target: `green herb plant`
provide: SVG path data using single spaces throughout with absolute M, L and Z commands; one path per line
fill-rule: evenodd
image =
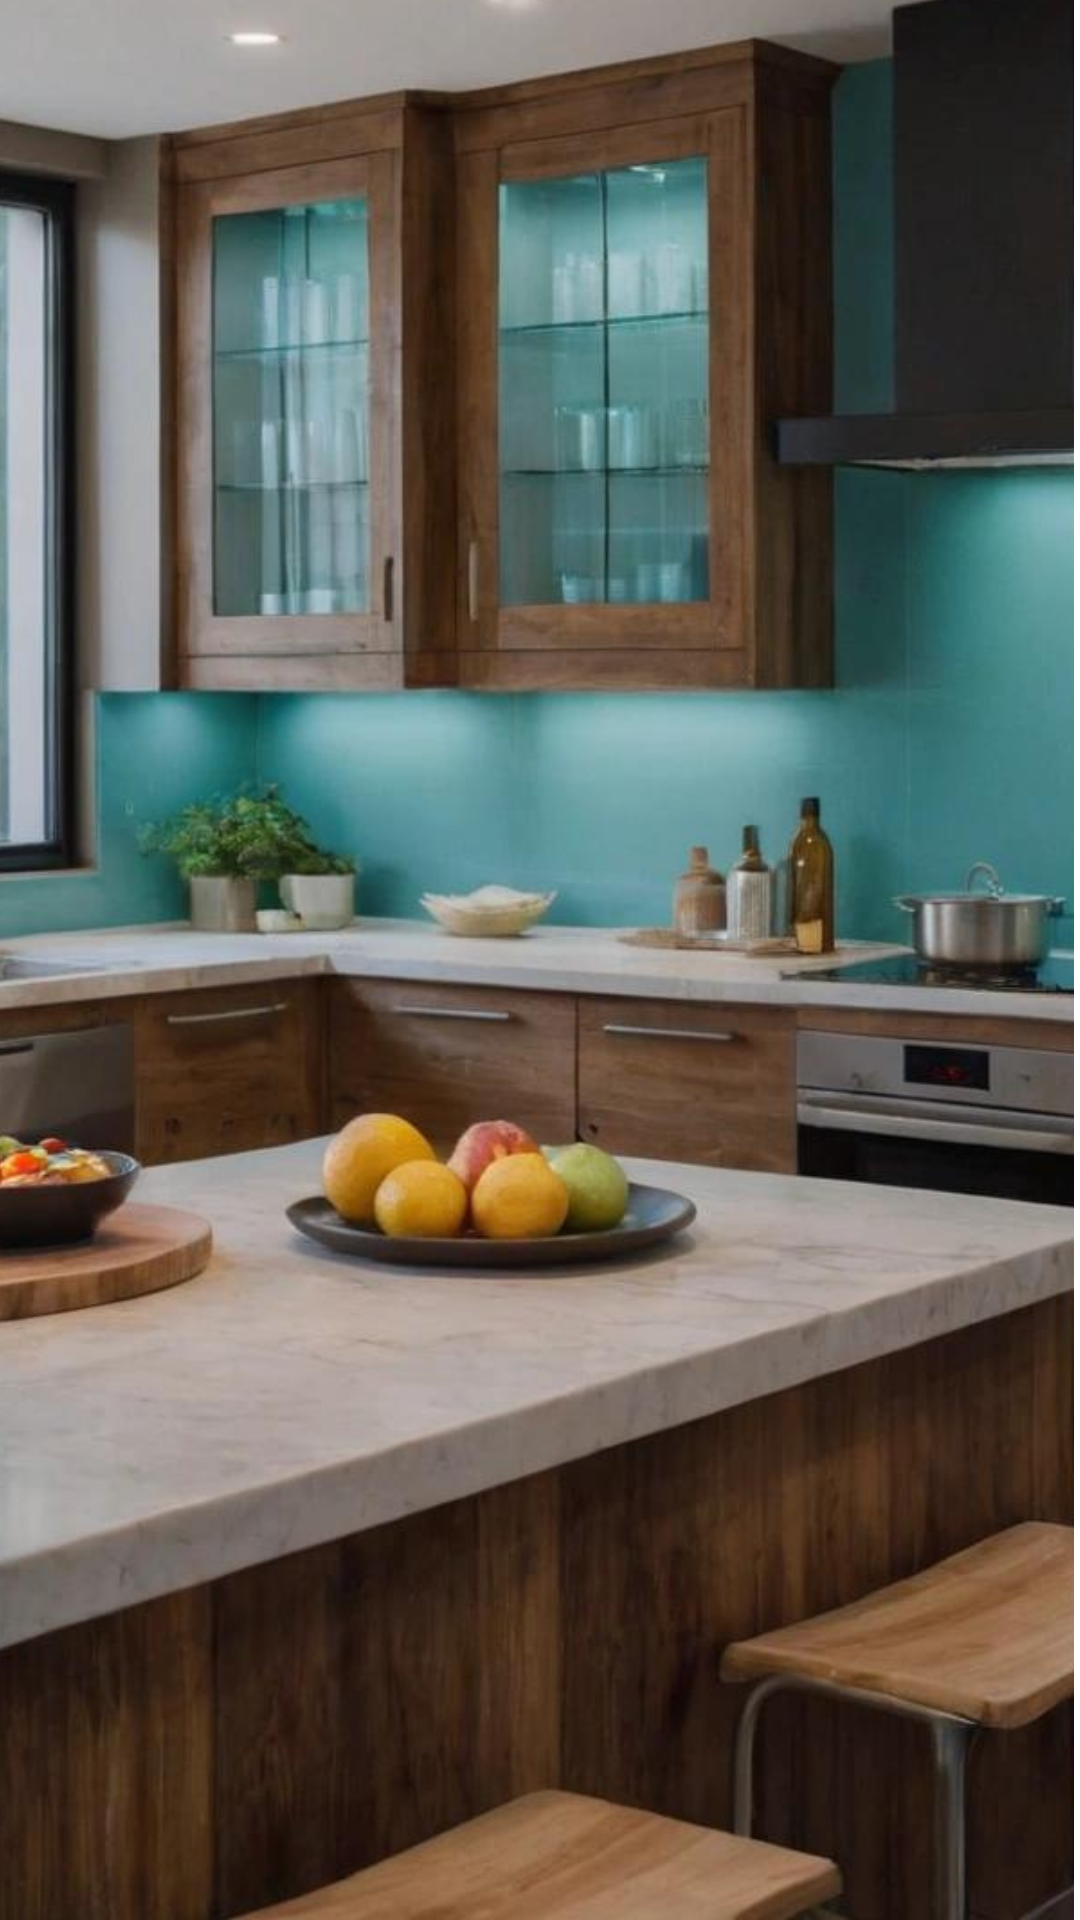
M 240 877 L 273 882 L 285 874 L 349 874 L 356 869 L 352 860 L 319 848 L 306 821 L 284 802 L 275 784 L 189 804 L 169 820 L 143 828 L 139 835 L 140 850 L 147 855 L 160 854 L 174 860 L 184 879 L 201 876 Z

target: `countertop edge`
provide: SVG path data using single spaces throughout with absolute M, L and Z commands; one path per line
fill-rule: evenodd
M 386 1449 L 373 1458 L 355 1458 L 269 1482 L 263 1487 L 176 1508 L 147 1521 L 11 1561 L 0 1572 L 0 1649 L 468 1497 L 571 1462 L 960 1331 L 1072 1291 L 1071 1236 L 1063 1231 L 1062 1241 L 924 1283 L 914 1290 L 762 1331 L 733 1344 L 635 1371 L 579 1393 L 558 1396 Z M 40 1563 L 54 1569 L 78 1559 L 79 1604 L 20 1605 L 3 1591 Z M 561 1408 L 571 1398 L 594 1417 L 590 1445 L 560 1443 Z M 226 1520 L 228 1537 L 194 1548 L 193 1537 L 208 1514 Z M 401 1467 L 405 1459 L 420 1486 L 438 1485 L 435 1497 L 410 1498 L 401 1491 Z M 755 1390 L 741 1391 L 748 1351 L 758 1349 Z M 308 1495 L 318 1489 L 321 1520 L 311 1526 Z M 761 1385 L 761 1348 L 777 1349 Z M 143 1565 L 134 1574 L 126 1551 L 135 1545 Z M 923 1318 L 910 1309 L 930 1295 L 934 1302 Z

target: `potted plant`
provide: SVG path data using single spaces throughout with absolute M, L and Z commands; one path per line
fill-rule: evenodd
M 192 926 L 203 931 L 234 932 L 255 930 L 258 884 L 300 874 L 334 876 L 340 908 L 344 891 L 349 896 L 335 925 L 346 924 L 353 914 L 354 869 L 351 862 L 319 850 L 305 821 L 283 801 L 274 785 L 218 799 L 191 803 L 170 820 L 144 829 L 139 841 L 145 854 L 160 853 L 174 860 L 189 885 Z M 305 925 L 316 925 L 305 916 Z
M 306 929 L 328 931 L 346 927 L 355 915 L 356 864 L 350 859 L 312 847 L 298 851 L 289 868 L 280 878 L 279 888 L 283 904 L 300 918 Z

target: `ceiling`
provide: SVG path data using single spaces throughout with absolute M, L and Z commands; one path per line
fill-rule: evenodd
M 846 62 L 888 53 L 891 0 L 0 0 L 0 118 L 112 138 L 206 124 L 403 87 L 459 89 L 749 37 L 769 38 Z M 272 28 L 285 37 L 278 47 L 240 50 L 228 43 L 230 30 Z

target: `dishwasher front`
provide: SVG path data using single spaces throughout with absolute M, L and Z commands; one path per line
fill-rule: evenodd
M 31 1144 L 52 1133 L 74 1145 L 132 1152 L 134 1144 L 135 1070 L 133 1027 L 129 1020 L 76 1030 L 25 1035 L 0 1040 L 0 1132 Z

